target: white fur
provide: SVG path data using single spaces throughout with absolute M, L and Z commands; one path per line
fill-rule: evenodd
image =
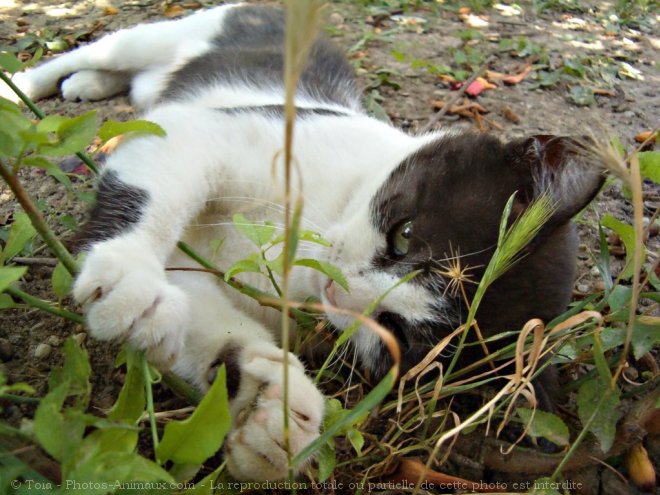
M 286 457 L 282 446 L 282 351 L 275 346 L 277 329 L 269 325 L 279 319 L 272 309 L 263 309 L 207 274 L 163 271 L 165 266 L 195 266 L 175 248 L 181 238 L 209 257 L 211 239 L 225 239 L 218 264 L 226 268 L 255 249 L 231 224 L 231 215 L 239 210 L 257 223 L 267 219 L 282 226 L 282 182 L 281 163 L 272 177 L 272 163 L 283 147 L 284 125 L 278 117 L 255 113 L 227 113 L 216 109 L 253 105 L 283 104 L 283 90 L 215 85 L 190 95 L 185 101 L 157 105 L 143 117 L 162 125 L 167 137 L 142 136 L 127 140 L 109 159 L 105 169 L 114 171 L 122 182 L 148 192 L 149 202 L 137 227 L 114 239 L 97 243 L 89 253 L 74 287 L 74 297 L 85 305 L 90 334 L 101 339 L 127 339 L 136 347 L 148 350 L 154 359 L 173 363 L 172 370 L 205 389 L 207 373 L 219 350 L 231 343 L 241 349 L 242 380 L 239 394 L 231 403 L 234 426 L 227 440 L 227 463 L 232 474 L 241 479 L 276 479 L 287 475 Z M 343 111 L 351 117 L 309 116 L 296 122 L 294 142 L 295 170 L 293 184 L 301 183 L 306 201 L 304 227 L 318 231 L 334 244 L 332 249 L 303 243 L 304 256 L 336 263 L 347 277 L 352 292 L 337 291 L 338 304 L 358 312 L 398 280 L 370 269 L 368 262 L 385 241 L 369 220 L 369 202 L 385 179 L 403 159 L 438 136 L 413 137 L 361 113 L 357 102 L 347 108 L 316 102 L 302 94 L 297 105 Z M 62 86 L 66 98 L 96 99 L 111 95 L 126 85 L 125 75 L 130 76 L 133 99 L 143 108 L 152 107 L 165 83 L 167 74 L 208 48 L 230 6 L 221 6 L 178 21 L 145 25 L 117 32 L 15 78 L 34 99 L 55 93 L 58 79 L 74 74 Z M 290 356 L 289 376 L 290 444 L 294 455 L 317 436 L 323 415 L 323 398 L 306 375 L 297 358 Z M 399 312 L 414 320 L 430 317 L 433 302 L 423 290 L 406 283 L 387 296 L 381 309 Z M 307 268 L 295 268 L 292 275 L 292 297 L 301 300 L 310 295 L 323 298 L 327 277 Z M 363 328 L 355 342 L 365 358 L 377 340 Z M 270 289 L 265 279 L 246 275 L 240 278 L 263 289 Z M 330 319 L 340 328 L 348 327 L 349 321 L 329 314 Z M 106 71 L 114 71 L 115 76 L 103 82 Z

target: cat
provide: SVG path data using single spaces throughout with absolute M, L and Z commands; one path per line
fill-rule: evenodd
M 284 13 L 277 6 L 224 5 L 180 19 L 126 28 L 14 77 L 16 84 L 35 100 L 60 92 L 66 100 L 100 100 L 130 89 L 131 100 L 166 131 L 166 137 L 146 135 L 129 138 L 110 156 L 98 183 L 97 202 L 81 235 L 87 254 L 72 294 L 83 307 L 90 335 L 102 340 L 126 340 L 204 391 L 221 363 L 226 364 L 233 426 L 223 447 L 229 473 L 240 480 L 273 480 L 287 476 L 287 458 L 284 448 L 282 390 L 283 352 L 277 343 L 279 313 L 242 296 L 207 273 L 164 270 L 168 267 L 198 267 L 175 247 L 181 239 L 225 268 L 255 249 L 232 225 L 232 214 L 240 212 L 251 221 L 283 223 L 281 177 L 273 179 L 271 167 L 283 145 L 284 125 L 283 57 Z M 476 317 L 485 334 L 518 329 L 532 316 L 549 320 L 567 308 L 575 275 L 576 233 L 570 219 L 593 199 L 603 181 L 600 170 L 573 148 L 571 139 L 541 135 L 504 142 L 493 136 L 453 129 L 413 136 L 366 114 L 352 70 L 339 49 L 321 36 L 315 41 L 296 94 L 294 185 L 300 182 L 305 201 L 302 226 L 320 233 L 332 247 L 302 241 L 304 256 L 335 264 L 348 280 L 348 292 L 319 271 L 295 266 L 291 274 L 291 298 L 299 301 L 313 295 L 325 304 L 359 312 L 414 269 L 422 273 L 394 289 L 378 306 L 373 317 L 395 335 L 402 353 L 402 373 L 419 362 L 440 339 L 458 326 L 467 311 L 462 297 L 450 290 L 445 267 L 459 260 L 477 282 L 496 247 L 500 219 L 507 201 L 515 191 L 512 220 L 544 192 L 557 204 L 553 214 L 514 266 L 489 289 Z M 289 354 L 290 450 L 295 455 L 318 436 L 324 413 L 324 399 L 296 356 Z M 388 371 L 393 361 L 379 338 L 363 326 L 351 339 L 362 365 L 376 380 Z M 340 332 L 352 324 L 353 318 L 328 311 L 327 318 Z M 238 279 L 266 290 L 270 283 L 256 274 L 239 274 Z M 216 257 L 211 243 L 224 239 Z M 470 298 L 476 285 L 465 283 Z

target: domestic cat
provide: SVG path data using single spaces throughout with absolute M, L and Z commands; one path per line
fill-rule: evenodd
M 239 211 L 252 222 L 283 222 L 281 177 L 272 178 L 272 165 L 283 145 L 284 127 L 282 86 L 284 15 L 277 7 L 226 4 L 179 20 L 143 25 L 115 33 L 14 77 L 17 84 L 32 98 L 48 97 L 60 89 L 65 99 L 99 100 L 129 89 L 133 102 L 146 112 L 144 118 L 162 125 L 167 137 L 138 136 L 127 139 L 109 158 L 98 185 L 97 203 L 81 236 L 87 255 L 74 287 L 74 297 L 84 308 L 90 335 L 103 340 L 125 340 L 203 390 L 220 362 L 227 366 L 233 427 L 224 444 L 229 472 L 238 479 L 273 480 L 287 476 L 287 458 L 283 446 L 283 353 L 277 343 L 279 312 L 260 306 L 220 282 L 212 274 L 188 271 L 168 271 L 164 268 L 198 266 L 175 247 L 181 239 L 225 268 L 255 249 L 232 225 L 232 215 Z M 306 257 L 336 264 L 348 280 L 349 293 L 318 271 L 295 266 L 291 275 L 291 298 L 299 301 L 313 295 L 324 303 L 359 312 L 414 269 L 422 273 L 393 290 L 376 309 L 373 317 L 394 334 L 401 348 L 403 372 L 418 363 L 438 340 L 458 326 L 466 308 L 461 297 L 447 290 L 449 282 L 443 268 L 457 257 L 478 281 L 496 246 L 500 219 L 508 198 L 517 190 L 512 219 L 544 192 L 557 204 L 554 213 L 526 250 L 522 259 L 490 288 L 476 317 L 487 336 L 503 330 L 516 330 L 532 316 L 549 320 L 567 307 L 575 274 L 576 234 L 570 219 L 592 199 L 602 183 L 601 173 L 564 138 L 535 136 L 504 143 L 492 136 L 448 129 L 414 137 L 365 114 L 351 68 L 338 49 L 321 37 L 314 44 L 295 98 L 297 113 L 294 138 L 295 180 L 304 199 L 303 227 L 319 232 L 332 246 L 301 242 Z M 318 436 L 325 402 L 297 357 L 289 355 L 290 448 L 294 455 Z M 363 327 L 351 339 L 363 367 L 379 378 L 391 367 L 391 358 L 378 337 Z M 352 318 L 328 312 L 327 318 L 340 332 L 352 324 Z M 239 274 L 238 279 L 264 289 L 271 283 L 256 274 Z M 213 240 L 225 240 L 216 256 Z M 467 283 L 468 296 L 475 288 Z

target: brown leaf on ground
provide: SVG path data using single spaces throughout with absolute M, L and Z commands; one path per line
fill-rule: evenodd
M 119 13 L 119 9 L 113 6 L 106 6 L 103 10 L 103 14 L 106 15 L 116 15 Z
M 532 64 L 528 63 L 524 67 L 519 73 L 511 75 L 512 74 L 506 74 L 493 71 L 486 71 L 486 79 L 490 81 L 494 81 L 501 80 L 504 84 L 509 85 L 514 85 L 518 84 L 523 81 L 530 72 L 531 72 L 532 68 Z
M 424 463 L 417 459 L 411 458 L 402 458 L 397 469 L 390 477 L 387 481 L 399 484 L 403 483 L 413 485 L 417 483 L 423 474 L 422 482 L 428 485 L 447 486 L 451 486 L 461 490 L 465 490 L 473 492 L 484 492 L 495 493 L 505 491 L 499 483 L 491 483 L 475 482 L 465 479 L 445 474 L 431 469 L 427 469 Z
M 507 106 L 505 106 L 501 108 L 500 113 L 503 117 L 511 122 L 515 123 L 519 123 L 520 121 L 520 117 L 510 108 Z
M 644 131 L 640 133 L 635 136 L 635 141 L 639 143 L 643 143 L 649 140 L 653 139 L 653 141 L 657 141 L 657 134 L 654 139 L 653 136 L 653 132 L 655 131 Z
M 171 18 L 176 17 L 182 16 L 185 12 L 185 10 L 182 6 L 178 5 L 168 5 L 164 11 L 164 15 Z

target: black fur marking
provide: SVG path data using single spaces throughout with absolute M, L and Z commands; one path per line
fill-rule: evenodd
M 223 364 L 225 365 L 226 375 L 226 383 L 229 399 L 234 399 L 239 390 L 241 378 L 241 372 L 239 362 L 239 360 L 241 349 L 233 344 L 226 344 L 218 354 L 215 360 L 210 366 L 210 370 L 216 370 Z M 216 378 L 214 374 L 212 378 Z
M 104 174 L 99 183 L 96 198 L 96 203 L 92 210 L 88 221 L 77 236 L 74 242 L 74 249 L 78 251 L 87 249 L 94 243 L 115 237 L 129 230 L 142 219 L 143 211 L 149 200 L 149 194 L 145 190 L 123 183 L 113 170 Z
M 285 24 L 284 11 L 275 7 L 246 5 L 231 9 L 224 19 L 221 34 L 215 38 L 213 48 L 208 52 L 189 61 L 171 75 L 169 83 L 161 96 L 163 100 L 183 98 L 192 90 L 198 87 L 207 87 L 215 83 L 232 84 L 242 87 L 248 85 L 259 88 L 281 88 L 283 84 L 284 57 L 283 52 Z M 360 93 L 355 84 L 353 70 L 340 50 L 324 38 L 318 38 L 312 47 L 307 66 L 301 76 L 298 92 L 319 101 L 338 104 L 352 109 L 360 99 Z
M 468 312 L 461 295 L 453 293 L 446 272 L 456 264 L 456 255 L 460 254 L 460 265 L 476 283 L 480 280 L 496 246 L 501 215 L 510 196 L 517 191 L 510 221 L 514 219 L 542 192 L 547 191 L 557 203 L 557 208 L 537 237 L 525 250 L 524 257 L 490 287 L 481 303 L 476 318 L 485 337 L 507 330 L 519 330 L 528 319 L 535 317 L 548 321 L 565 310 L 570 298 L 575 273 L 577 248 L 575 228 L 569 220 L 594 197 L 603 181 L 599 171 L 585 163 L 585 158 L 562 150 L 570 148 L 570 141 L 564 138 L 519 140 L 506 144 L 489 135 L 466 133 L 441 137 L 405 159 L 392 173 L 371 202 L 371 220 L 376 229 L 389 239 L 393 228 L 410 219 L 414 226 L 407 256 L 392 256 L 390 248 L 376 254 L 371 262 L 375 270 L 386 271 L 400 277 L 418 268 L 423 270 L 411 283 L 419 284 L 450 305 L 443 309 L 445 317 L 433 322 L 411 323 L 400 315 L 384 314 L 382 323 L 393 331 L 402 349 L 402 372 L 431 349 L 432 345 L 455 328 L 454 319 Z M 461 354 L 463 364 L 481 358 L 478 346 L 472 346 Z M 477 284 L 463 283 L 468 299 L 472 300 Z M 390 363 L 383 347 L 381 359 L 371 361 Z M 380 373 L 388 366 L 379 366 Z
M 256 113 L 283 118 L 285 114 L 285 110 L 284 105 L 261 105 L 259 106 L 246 106 L 222 108 L 217 108 L 214 110 L 230 115 L 238 115 L 250 113 Z M 347 113 L 335 110 L 324 108 L 296 108 L 296 117 L 303 118 L 313 116 L 324 116 L 345 117 L 351 115 Z

